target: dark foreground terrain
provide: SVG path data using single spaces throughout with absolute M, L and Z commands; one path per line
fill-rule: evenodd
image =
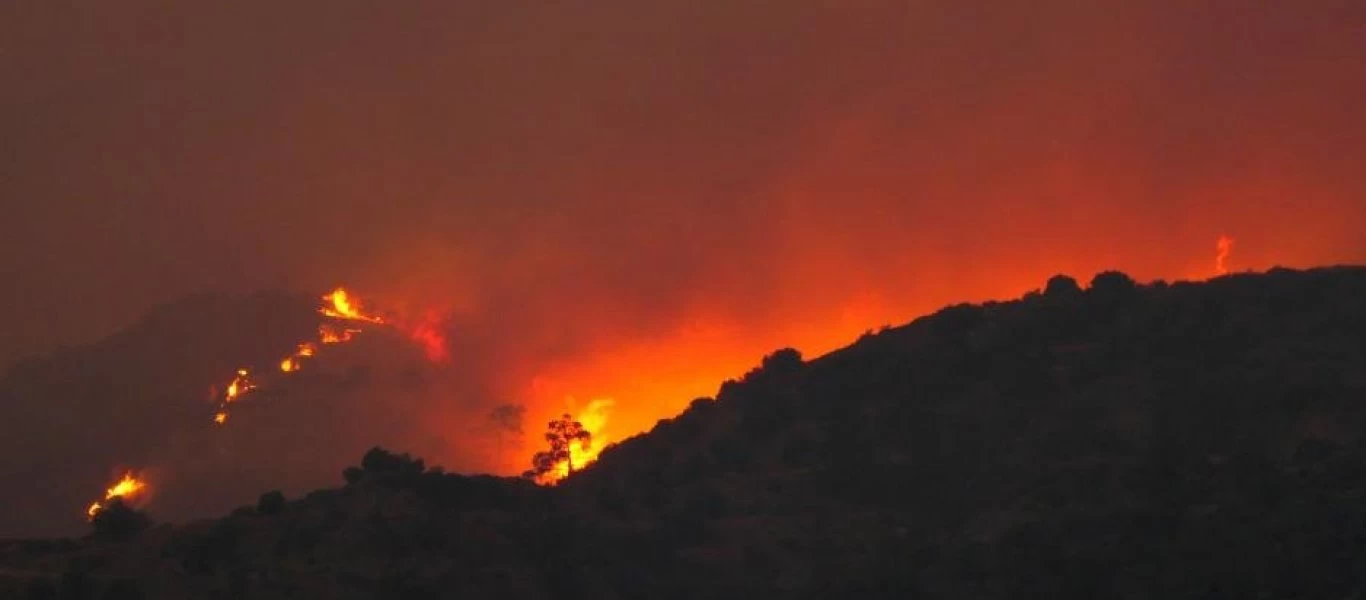
M 598 464 L 552 489 L 513 479 L 462 476 L 425 469 L 417 460 L 375 449 L 344 474 L 346 485 L 286 501 L 274 493 L 219 520 L 141 528 L 135 514 L 118 512 L 87 539 L 0 542 L 0 598 L 692 598 L 766 594 L 783 598 L 1366 598 L 1366 278 L 1363 267 L 1222 277 L 1209 283 L 1139 286 L 1118 273 L 1100 275 L 1084 290 L 1064 277 L 1018 301 L 951 307 L 913 323 L 868 335 L 848 348 L 806 363 L 793 350 L 774 352 L 759 368 L 649 432 L 604 451 Z

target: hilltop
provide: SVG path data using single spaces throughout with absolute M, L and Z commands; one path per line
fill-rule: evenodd
M 181 525 L 159 525 L 132 535 L 0 543 L 0 596 L 43 598 L 689 598 L 773 594 L 783 597 L 1071 598 L 1246 597 L 1346 598 L 1366 593 L 1366 354 L 1366 267 L 1229 275 L 1208 282 L 1138 285 L 1120 273 L 1099 274 L 1085 289 L 1061 275 L 1017 301 L 951 306 L 908 324 L 869 333 L 848 347 L 808 362 L 790 348 L 771 353 L 755 370 L 650 431 L 604 450 L 598 462 L 552 489 L 514 479 L 444 473 L 408 456 L 375 449 L 340 474 L 343 485 L 288 500 L 272 493 L 224 518 Z

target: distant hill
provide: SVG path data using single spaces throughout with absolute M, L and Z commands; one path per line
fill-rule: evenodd
M 87 346 L 61 349 L 51 355 L 18 361 L 0 376 L 0 472 L 6 476 L 6 510 L 0 512 L 0 535 L 59 531 L 80 524 L 79 511 L 114 476 L 116 467 L 145 465 L 163 459 L 181 444 L 199 444 L 214 407 L 213 383 L 226 384 L 233 373 L 251 358 L 276 356 L 316 330 L 315 301 L 282 293 L 262 293 L 246 296 L 200 294 L 158 307 L 138 322 L 105 339 Z
M 77 540 L 27 540 L 0 544 L 0 597 L 60 598 L 709 598 L 765 595 L 784 598 L 1347 598 L 1366 596 L 1366 280 L 1366 268 L 1341 267 L 1227 276 L 1209 282 L 1137 285 L 1119 272 L 1099 275 L 1085 289 L 1063 276 L 1018 301 L 950 307 L 906 325 L 868 334 L 851 346 L 808 362 L 791 350 L 776 351 L 752 372 L 646 433 L 604 450 L 598 462 L 553 489 L 514 479 L 470 477 L 425 469 L 420 460 L 375 449 L 344 473 L 345 485 L 285 501 L 272 493 L 222 519 L 146 529 L 125 542 L 103 535 Z

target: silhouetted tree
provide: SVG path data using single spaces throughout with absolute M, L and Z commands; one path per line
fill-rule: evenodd
M 490 412 L 489 419 L 498 429 L 519 435 L 523 433 L 523 422 L 525 414 L 525 407 L 517 404 L 504 404 L 496 407 Z
M 262 515 L 272 515 L 282 513 L 285 507 L 286 500 L 282 492 L 278 490 L 275 490 L 261 495 L 258 500 L 257 508 L 257 512 Z
M 101 538 L 112 539 L 121 541 L 131 539 L 151 525 L 151 519 L 144 513 L 136 510 L 126 505 L 120 497 L 114 497 L 92 518 L 93 536 Z
M 343 475 L 345 482 L 349 485 L 354 485 L 359 483 L 364 477 L 365 471 L 358 467 L 352 466 L 345 469 L 344 468 Z
M 1127 295 L 1137 289 L 1137 284 L 1127 274 L 1117 271 L 1105 271 L 1094 276 L 1090 285 L 1090 290 L 1094 293 L 1107 297 L 1114 297 Z
M 422 473 L 425 469 L 424 461 L 420 459 L 415 459 L 406 453 L 400 455 L 392 453 L 380 447 L 374 447 L 363 456 L 361 463 L 361 467 L 365 472 L 390 475 L 417 475 Z
M 1044 292 L 1046 296 L 1055 297 L 1060 297 L 1074 295 L 1080 293 L 1081 289 L 1076 280 L 1070 276 L 1059 274 L 1049 279 Z
M 763 358 L 761 362 L 761 367 L 764 372 L 772 374 L 789 372 L 799 370 L 803 363 L 801 352 L 791 347 L 777 350 Z
M 549 450 L 538 452 L 532 458 L 532 468 L 523 473 L 524 478 L 536 478 L 552 471 L 562 462 L 566 463 L 570 474 L 574 471 L 571 447 L 577 442 L 581 448 L 587 448 L 591 443 L 591 433 L 583 428 L 582 424 L 566 413 L 559 418 L 548 422 L 545 438 L 549 445 Z
M 506 438 L 510 435 L 519 440 L 524 433 L 523 428 L 525 413 L 525 406 L 510 403 L 497 406 L 489 413 L 489 419 L 495 430 L 497 449 L 498 455 L 503 455 L 506 445 Z

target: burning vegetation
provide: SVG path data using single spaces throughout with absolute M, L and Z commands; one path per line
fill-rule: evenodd
M 318 326 L 316 339 L 302 341 L 296 344 L 295 349 L 278 363 L 278 376 L 288 375 L 301 371 L 306 361 L 317 359 L 321 347 L 343 344 L 351 341 L 363 330 L 358 324 L 391 326 L 388 319 L 369 312 L 361 300 L 346 289 L 339 287 L 321 297 L 322 302 L 317 311 L 326 320 Z M 265 380 L 259 380 L 250 368 L 241 366 L 217 396 L 217 404 L 211 420 L 215 425 L 222 426 L 230 420 L 232 407 L 246 396 L 251 395 L 272 382 L 268 373 Z M 126 504 L 136 499 L 146 487 L 146 482 L 138 478 L 130 471 L 106 491 L 104 499 L 93 503 L 87 509 L 87 516 L 92 519 L 109 505 L 110 500 L 118 498 Z M 402 331 L 406 336 L 421 344 L 427 356 L 433 360 L 442 360 L 446 357 L 445 340 L 433 324 L 428 324 L 411 331 Z
M 566 413 L 548 423 L 544 438 L 550 447 L 546 450 L 537 452 L 532 458 L 532 468 L 523 473 L 523 477 L 545 484 L 554 484 L 594 462 L 602 449 L 602 443 L 594 444 L 594 436 L 601 436 L 605 427 L 610 409 L 614 403 L 613 399 L 604 398 L 591 401 L 576 417 Z
M 87 517 L 92 520 L 104 509 L 108 503 L 116 498 L 120 499 L 126 504 L 136 500 L 145 492 L 148 487 L 146 481 L 138 478 L 132 471 L 128 471 L 116 482 L 107 489 L 103 499 L 99 501 L 92 502 L 87 509 Z
M 370 326 L 391 329 L 420 346 L 429 360 L 439 363 L 448 359 L 444 324 L 438 316 L 429 313 L 410 320 L 397 315 L 376 311 L 351 291 L 339 287 L 321 296 L 317 312 L 322 320 L 317 326 L 315 338 L 298 342 L 292 351 L 278 362 L 278 371 L 270 368 L 260 375 L 248 367 L 239 368 L 219 394 L 212 420 L 215 425 L 227 425 L 233 406 L 243 398 L 270 386 L 275 379 L 299 372 L 325 352 L 328 347 L 348 343 Z M 552 485 L 595 462 L 599 454 L 611 440 L 605 429 L 615 403 L 612 398 L 594 398 L 579 409 L 572 409 L 550 420 L 544 435 L 546 446 L 532 455 L 531 467 L 523 472 L 523 476 L 541 484 Z M 112 497 L 135 499 L 146 484 L 130 473 L 108 490 L 104 499 L 89 506 L 86 514 L 93 517 Z M 1220 234 L 1215 243 L 1214 276 L 1228 274 L 1234 238 Z M 633 421 L 617 425 L 631 431 L 638 427 Z M 551 400 L 542 396 L 540 406 Z M 506 454 L 526 455 L 510 451 Z

